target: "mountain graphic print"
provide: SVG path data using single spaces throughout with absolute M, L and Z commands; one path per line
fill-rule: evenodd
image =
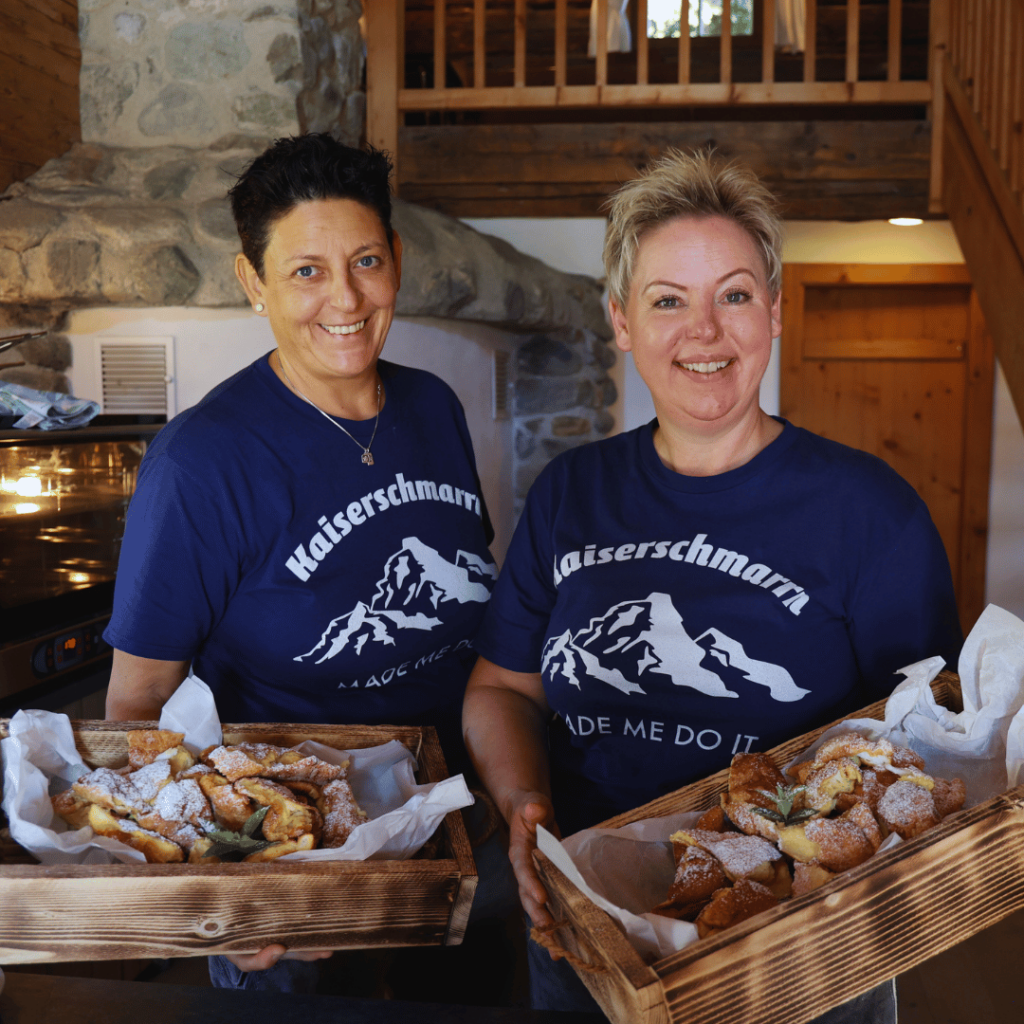
M 694 689 L 711 697 L 736 698 L 740 695 L 731 689 L 715 669 L 716 663 L 740 672 L 747 681 L 766 687 L 774 701 L 796 702 L 811 691 L 798 687 L 789 672 L 781 666 L 749 656 L 741 642 L 716 629 L 707 629 L 694 639 L 690 637 L 668 594 L 653 592 L 643 599 L 619 602 L 575 633 L 567 631 L 546 641 L 542 657 L 542 672 L 552 680 L 560 676 L 581 691 L 587 679 L 607 684 L 626 694 L 646 694 L 649 687 L 667 679 L 674 685 Z
M 459 604 L 488 602 L 498 568 L 474 554 L 459 550 L 451 563 L 437 551 L 414 537 L 404 538 L 401 548 L 387 559 L 373 596 L 367 601 L 358 600 L 353 608 L 334 618 L 323 631 L 320 640 L 312 649 L 293 658 L 298 662 L 311 660 L 318 664 L 328 661 L 347 648 L 352 648 L 359 655 L 368 644 L 395 645 L 399 632 L 407 629 L 430 631 L 443 624 L 445 605 L 453 601 Z

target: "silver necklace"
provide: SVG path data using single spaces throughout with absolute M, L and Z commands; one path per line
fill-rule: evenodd
M 370 450 L 376 434 L 379 421 L 380 406 L 382 389 L 380 380 L 378 379 L 376 391 L 377 399 L 377 410 L 372 434 L 370 440 L 366 446 L 362 445 L 349 431 L 297 389 L 288 376 L 279 352 L 278 359 L 282 374 L 291 389 L 302 399 L 310 405 L 336 427 L 344 433 L 362 449 L 361 462 L 365 465 L 370 466 L 374 465 L 374 458 Z

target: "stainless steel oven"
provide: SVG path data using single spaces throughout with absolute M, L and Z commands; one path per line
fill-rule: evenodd
M 70 430 L 0 430 L 0 717 L 7 717 L 19 708 L 58 709 L 106 686 L 113 652 L 101 637 L 112 608 L 113 587 L 127 506 L 134 490 L 139 465 L 149 443 L 161 424 L 138 422 L 139 417 L 97 417 L 88 426 Z

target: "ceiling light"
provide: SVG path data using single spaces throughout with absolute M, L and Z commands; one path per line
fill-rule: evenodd
M 909 217 L 895 217 L 889 219 L 887 222 L 895 226 L 917 226 L 922 224 L 923 222 L 921 218 Z

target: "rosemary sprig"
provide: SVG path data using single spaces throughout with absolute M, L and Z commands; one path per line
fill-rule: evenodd
M 780 825 L 787 826 L 799 824 L 812 818 L 816 812 L 811 808 L 806 808 L 793 812 L 793 805 L 798 795 L 806 790 L 805 785 L 789 786 L 779 783 L 774 794 L 764 790 L 757 791 L 775 804 L 775 809 L 758 807 L 751 808 L 754 812 Z

